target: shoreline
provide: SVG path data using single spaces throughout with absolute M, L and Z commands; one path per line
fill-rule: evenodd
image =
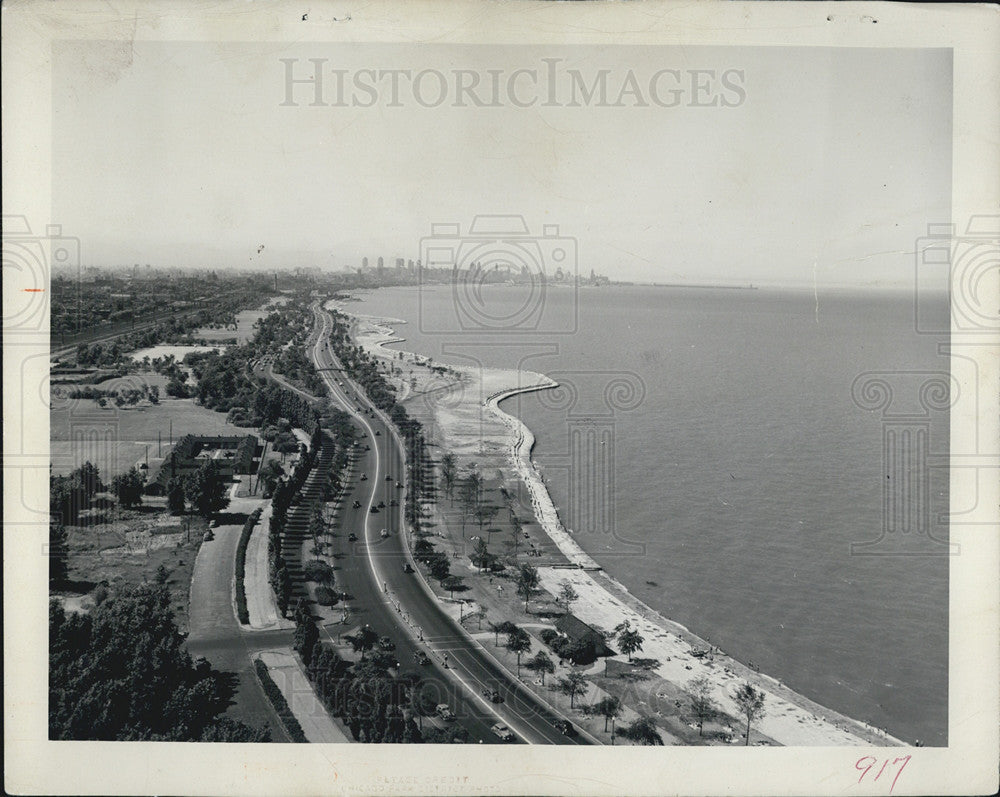
M 661 671 L 673 670 L 668 680 L 680 684 L 694 677 L 693 673 L 708 675 L 715 684 L 714 696 L 724 709 L 733 714 L 727 681 L 738 677 L 767 693 L 769 710 L 760 724 L 763 733 L 775 737 L 773 726 L 786 719 L 777 735 L 789 740 L 778 742 L 786 746 L 824 745 L 847 745 L 910 746 L 905 741 L 823 705 L 794 690 L 772 676 L 754 669 L 715 647 L 688 628 L 657 611 L 631 593 L 627 586 L 612 576 L 579 545 L 562 523 L 532 455 L 535 437 L 525 423 L 499 406 L 502 401 L 519 395 L 557 387 L 559 383 L 540 373 L 482 366 L 479 387 L 484 389 L 487 378 L 508 380 L 477 399 L 477 407 L 491 413 L 507 430 L 503 440 L 482 439 L 503 449 L 505 465 L 513 470 L 514 477 L 527 489 L 536 521 L 568 563 L 560 567 L 539 567 L 540 572 L 557 570 L 561 578 L 578 575 L 592 582 L 593 599 L 590 613 L 597 613 L 596 605 L 613 606 L 650 625 L 643 654 L 652 653 L 658 644 L 672 644 Z M 393 326 L 408 323 L 404 320 L 353 313 L 338 303 L 338 308 L 358 324 L 368 324 L 370 329 L 358 332 L 356 343 L 392 360 L 392 353 L 402 352 L 414 362 L 426 364 L 430 358 L 400 349 L 389 349 L 385 346 L 406 342 Z M 678 643 L 694 650 L 711 650 L 713 655 L 706 665 L 698 656 L 684 662 L 674 662 L 674 657 L 691 654 L 677 652 Z M 470 380 L 475 380 L 467 366 L 448 366 L 462 376 L 463 397 Z M 676 664 L 692 672 L 692 676 L 678 676 Z M 409 384 L 401 379 L 405 392 L 398 400 L 410 397 Z M 438 420 L 441 434 L 447 438 L 446 422 Z M 793 740 L 796 733 L 812 737 L 810 741 Z M 535 377 L 537 381 L 521 384 L 524 375 Z M 580 606 L 575 606 L 573 614 L 588 613 Z M 516 375 L 516 384 L 510 384 L 510 375 Z M 804 727 L 808 722 L 814 726 L 807 732 Z M 591 584 L 579 582 L 585 590 Z

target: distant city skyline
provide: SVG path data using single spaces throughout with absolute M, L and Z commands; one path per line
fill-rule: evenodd
M 130 61 L 122 61 L 120 50 L 97 42 L 61 42 L 55 46 L 53 78 L 53 222 L 81 241 L 81 261 L 87 265 L 275 269 L 310 267 L 336 271 L 359 267 L 362 257 L 417 259 L 433 224 L 458 224 L 463 236 L 476 214 L 521 214 L 535 236 L 548 224 L 575 241 L 580 275 L 595 271 L 617 281 L 906 287 L 913 282 L 914 245 L 929 224 L 951 218 L 951 59 L 946 50 L 491 47 L 447 45 L 302 45 L 275 47 L 247 43 L 183 44 L 136 41 Z M 310 59 L 317 59 L 329 87 L 336 74 L 415 69 L 512 73 L 557 60 L 582 74 L 581 87 L 592 87 L 603 72 L 619 94 L 625 76 L 675 72 L 707 83 L 738 71 L 743 96 L 731 90 L 718 105 L 702 107 L 689 84 L 686 104 L 661 108 L 644 96 L 619 106 L 513 105 L 430 108 L 380 97 L 376 107 L 311 107 Z M 294 61 L 293 108 L 281 105 L 290 95 L 283 58 Z

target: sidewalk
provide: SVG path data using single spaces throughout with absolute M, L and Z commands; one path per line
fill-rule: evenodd
M 309 743 L 349 743 L 350 739 L 345 731 L 332 720 L 315 694 L 297 658 L 289 647 L 274 650 L 262 651 L 257 655 L 268 668 L 271 677 L 285 698 L 292 712 L 302 728 Z
M 295 622 L 281 617 L 278 612 L 274 595 L 268 579 L 268 543 L 269 525 L 273 506 L 269 500 L 263 510 L 258 523 L 253 529 L 247 550 L 244 577 L 244 581 L 250 629 L 258 630 L 293 628 Z

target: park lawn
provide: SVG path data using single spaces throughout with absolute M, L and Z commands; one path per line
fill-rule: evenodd
M 243 310 L 236 315 L 237 329 L 227 328 L 214 329 L 207 327 L 202 327 L 191 334 L 193 338 L 202 338 L 209 341 L 224 340 L 235 338 L 239 346 L 247 342 L 255 335 L 254 323 L 272 313 L 274 309 L 258 309 L 256 310 Z
M 187 631 L 190 587 L 195 559 L 208 523 L 197 516 L 191 517 L 188 531 L 188 518 L 171 516 L 163 508 L 144 507 L 134 510 L 110 510 L 103 518 L 95 516 L 90 524 L 67 527 L 69 581 L 63 594 L 85 594 L 104 581 L 113 589 L 117 585 L 136 585 L 146 582 L 156 582 L 158 569 L 162 564 L 168 572 L 166 584 L 171 595 L 171 604 L 180 630 Z M 86 608 L 88 599 L 82 604 Z
M 206 435 L 243 435 L 256 433 L 257 429 L 236 426 L 226 421 L 226 415 L 200 406 L 192 399 L 162 398 L 158 405 L 145 404 L 120 408 L 100 408 L 95 400 L 71 400 L 50 410 L 50 458 L 53 474 L 66 475 L 88 460 L 97 466 L 103 480 L 108 481 L 115 475 L 146 462 L 147 455 L 150 470 L 155 472 L 159 453 L 166 454 L 171 438 L 175 442 L 185 434 Z

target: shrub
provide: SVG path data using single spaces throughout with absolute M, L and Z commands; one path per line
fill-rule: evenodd
M 339 601 L 339 594 L 327 585 L 322 585 L 317 588 L 315 594 L 317 603 L 322 606 L 331 606 L 336 605 Z
M 560 638 L 558 633 L 555 629 L 547 628 L 540 631 L 540 638 L 545 644 L 551 648 L 553 647 L 554 640 Z
M 303 570 L 307 580 L 327 584 L 331 584 L 334 579 L 332 567 L 328 564 L 320 560 L 311 560 L 304 565 Z
M 284 696 L 271 677 L 266 664 L 261 659 L 256 659 L 254 663 L 256 673 L 265 693 L 272 704 L 282 723 L 293 742 L 304 743 L 308 741 L 299 723 L 292 712 Z
M 236 552 L 235 563 L 236 597 L 238 619 L 241 624 L 249 624 L 249 619 L 245 587 L 245 567 L 247 547 L 253 530 L 260 517 L 261 509 L 257 508 L 248 518 L 243 527 Z

